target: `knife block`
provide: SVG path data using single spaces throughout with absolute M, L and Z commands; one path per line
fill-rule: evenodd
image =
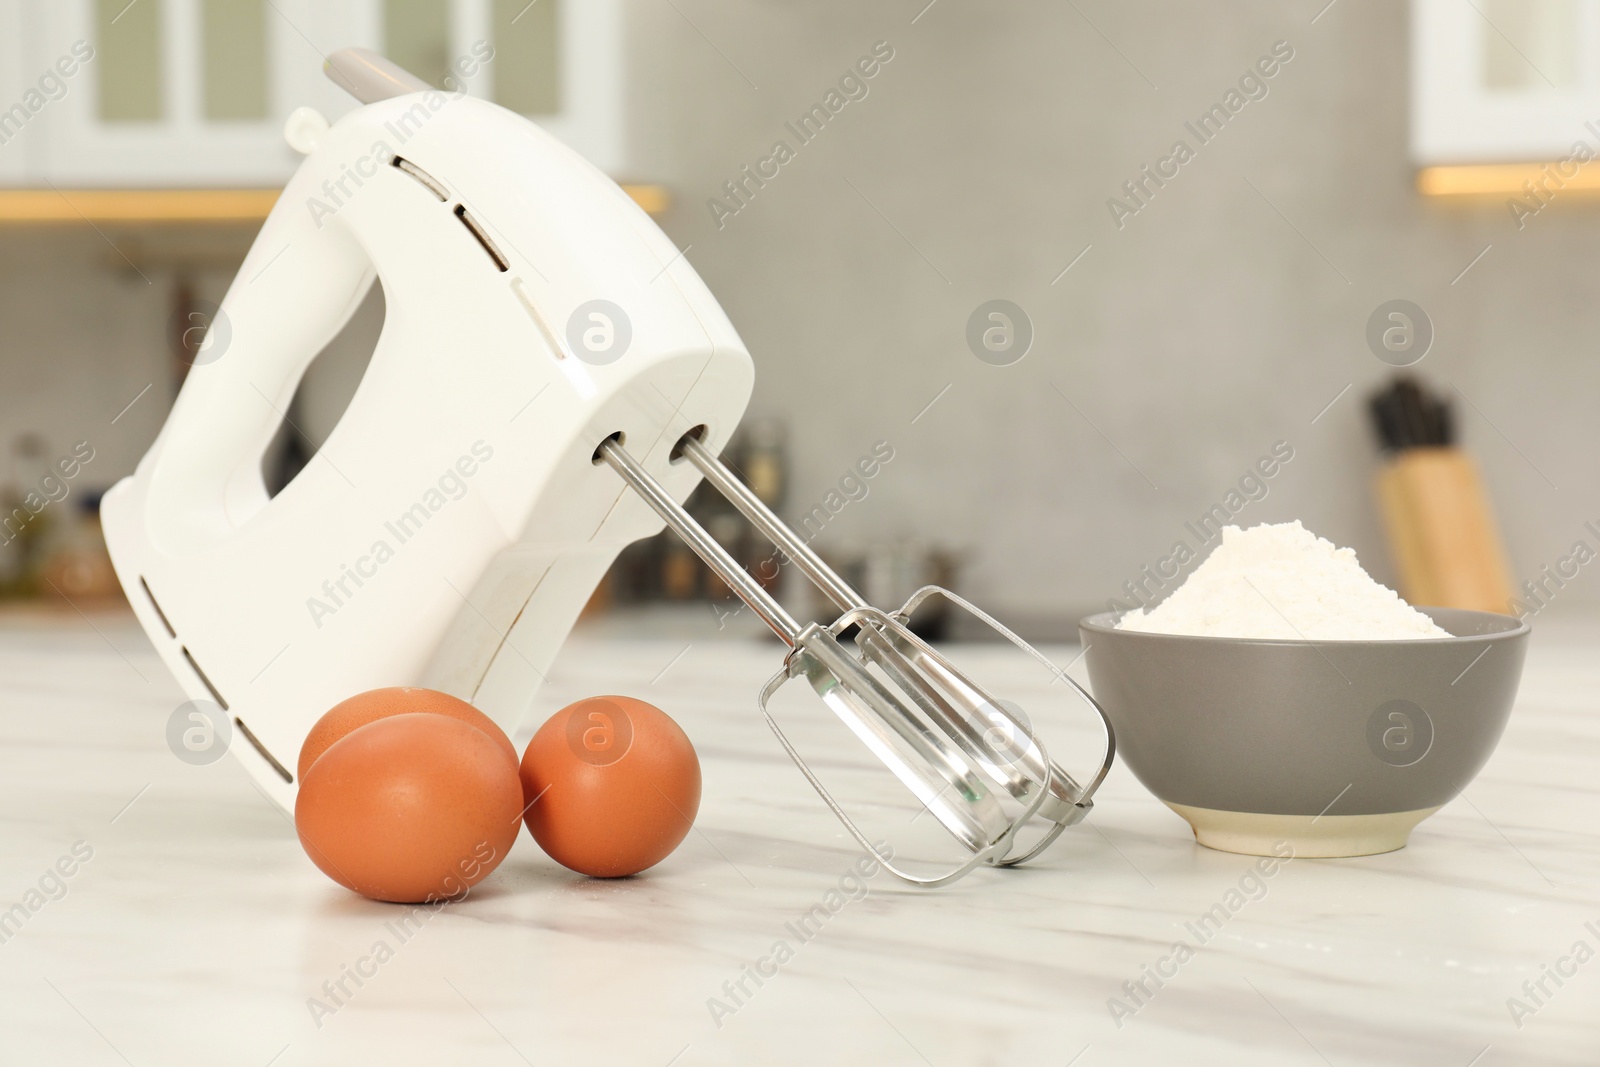
M 1377 476 L 1377 492 L 1385 528 L 1399 572 L 1401 593 L 1412 605 L 1459 608 L 1508 613 L 1513 586 L 1495 519 L 1475 463 L 1464 452 L 1452 447 L 1419 447 L 1403 450 L 1384 463 Z

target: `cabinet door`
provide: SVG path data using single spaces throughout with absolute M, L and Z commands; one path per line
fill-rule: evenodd
M 1600 2 L 1593 0 L 1414 0 L 1412 24 L 1412 158 L 1418 164 L 1553 161 L 1569 157 L 1580 140 L 1590 152 L 1600 151 L 1600 135 L 1587 124 L 1600 120 Z
M 623 132 L 623 24 L 619 0 L 369 0 L 378 33 L 372 47 L 432 84 L 468 92 L 526 115 L 609 174 L 623 173 L 627 164 Z
M 621 130 L 621 22 L 616 0 L 140 0 L 0 0 L 0 98 L 20 99 L 35 71 L 46 72 L 62 57 L 82 56 L 60 94 L 29 120 L 12 145 L 0 142 L 0 182 L 89 187 L 275 186 L 286 180 L 300 158 L 282 141 L 283 122 L 294 108 L 308 104 L 334 121 L 356 104 L 322 73 L 324 57 L 340 47 L 361 46 L 385 53 L 433 84 L 467 91 L 523 112 L 611 174 L 625 167 Z
M 292 107 L 279 58 L 293 49 L 315 61 L 315 52 L 274 9 L 310 5 L 262 0 L 41 0 L 31 5 L 37 30 L 29 44 L 37 60 L 91 47 L 92 53 L 49 121 L 39 177 L 75 186 L 234 185 L 275 184 L 290 172 L 296 159 L 281 138 L 282 121 Z
M 46 71 L 32 71 L 32 58 L 25 45 L 22 5 L 19 0 L 0 0 L 0 183 L 17 184 L 25 177 L 29 155 L 37 151 L 39 122 L 52 102 L 46 92 L 53 89 L 54 82 L 48 80 L 42 91 L 37 80 L 46 76 Z M 30 88 L 38 95 L 31 98 L 26 95 Z

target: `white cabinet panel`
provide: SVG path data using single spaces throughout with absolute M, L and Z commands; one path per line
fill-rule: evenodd
M 622 132 L 622 33 L 620 0 L 344 0 L 0 0 L 0 107 L 23 101 L 30 87 L 62 57 L 80 57 L 60 92 L 32 114 L 24 102 L 12 120 L 13 134 L 0 114 L 0 180 L 3 184 L 90 187 L 273 186 L 285 180 L 299 159 L 282 141 L 282 124 L 293 108 L 309 104 L 335 120 L 355 103 L 321 73 L 324 56 L 340 47 L 361 46 L 385 53 L 390 45 L 432 82 L 518 107 L 598 165 L 616 174 L 626 166 Z
M 34 52 L 51 55 L 70 49 L 75 42 L 89 42 L 95 57 L 84 65 L 75 91 L 63 98 L 46 126 L 47 145 L 42 176 L 62 186 L 246 185 L 281 180 L 292 168 L 296 157 L 281 140 L 284 57 L 291 45 L 310 51 L 279 18 L 261 18 L 259 33 L 268 60 L 262 64 L 266 81 L 267 114 L 255 119 L 209 119 L 204 112 L 201 0 L 140 0 L 107 4 L 97 0 L 61 0 L 37 6 L 43 14 Z
M 39 140 L 34 122 L 35 114 L 25 97 L 27 89 L 38 90 L 37 79 L 45 73 L 32 71 L 32 57 L 27 53 L 21 7 L 16 2 L 0 2 L 0 181 L 10 183 L 19 182 L 26 172 L 28 155 Z M 40 101 L 47 98 L 40 92 Z
M 442 79 L 447 75 L 472 94 L 521 111 L 608 173 L 621 173 L 627 166 L 623 134 L 624 30 L 620 0 L 432 0 L 380 0 L 372 5 L 377 39 L 368 45 L 405 65 L 420 66 L 431 59 L 433 68 L 412 71 L 432 82 L 458 88 Z M 395 22 L 404 19 L 412 25 L 448 25 L 448 40 L 439 47 L 419 47 L 418 34 Z M 477 68 L 464 77 L 464 67 Z
M 1600 154 L 1600 0 L 1412 0 L 1412 158 L 1418 164 L 1556 161 L 1572 155 L 1576 142 L 1583 141 L 1592 153 Z

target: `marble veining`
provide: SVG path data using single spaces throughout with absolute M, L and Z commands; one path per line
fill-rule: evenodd
M 1109 776 L 1094 814 L 1029 870 L 979 872 L 950 890 L 922 894 L 856 868 L 861 856 L 776 745 L 753 703 L 779 656 L 771 642 L 578 635 L 560 659 L 534 718 L 580 696 L 619 691 L 660 703 L 686 727 L 702 755 L 706 790 L 697 829 L 672 858 L 639 879 L 590 882 L 549 862 L 525 835 L 503 867 L 465 901 L 422 913 L 359 900 L 328 881 L 303 857 L 290 826 L 231 761 L 189 767 L 166 750 L 164 723 L 181 696 L 134 625 L 110 616 L 50 623 L 0 623 L 0 820 L 0 911 L 23 902 L 23 917 L 0 931 L 0 1062 L 93 1064 L 612 1063 L 659 1065 L 778 1063 L 989 1064 L 1575 1064 L 1600 1064 L 1600 958 L 1600 919 L 1600 803 L 1592 771 L 1600 757 L 1600 667 L 1592 622 L 1537 627 L 1517 708 L 1496 756 L 1462 796 L 1422 824 L 1405 851 L 1353 860 L 1294 859 L 1251 881 L 1254 859 L 1206 850 L 1120 766 Z M 1069 725 L 1050 735 L 1056 752 L 1089 753 L 1094 731 Z M 890 810 L 901 800 L 892 781 L 861 779 L 862 798 Z M 1243 903 L 1222 922 L 1195 925 L 1233 890 Z M 973 665 L 1004 673 L 993 649 L 970 649 Z

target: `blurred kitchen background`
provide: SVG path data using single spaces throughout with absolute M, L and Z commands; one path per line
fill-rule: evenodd
M 1489 509 L 1484 557 L 1504 560 L 1497 581 L 1535 611 L 1572 611 L 1600 603 L 1600 580 L 1578 571 L 1556 585 L 1544 577 L 1600 528 L 1600 365 L 1593 353 L 1600 314 L 1600 164 L 1573 158 L 1579 144 L 1600 153 L 1600 4 L 1589 0 L 1305 0 L 1199 5 L 1175 1 L 789 0 L 0 0 L 0 215 L 0 511 L 12 516 L 80 441 L 92 450 L 59 499 L 6 531 L 0 589 L 13 604 L 115 602 L 93 513 L 98 494 L 132 469 L 153 438 L 266 209 L 297 161 L 281 135 L 289 111 L 308 103 L 333 118 L 352 105 L 319 71 L 326 51 L 364 44 L 439 84 L 446 78 L 533 116 L 614 175 L 655 217 L 716 294 L 758 361 L 755 397 L 732 459 L 795 525 L 823 506 L 814 544 L 887 600 L 926 580 L 947 581 L 1031 634 L 1063 637 L 1164 559 L 1219 505 L 1240 524 L 1295 519 L 1357 553 L 1380 581 L 1400 582 L 1406 523 L 1380 505 L 1379 474 L 1389 462 L 1367 402 L 1403 366 L 1451 409 L 1451 436 L 1476 463 Z M 286 479 L 334 426 L 376 338 L 384 308 L 375 295 L 308 373 L 266 477 Z M 593 606 L 604 617 L 675 601 L 714 621 L 719 590 L 687 551 L 660 539 L 629 549 Z M 1016 305 L 1003 327 L 1032 334 L 1021 359 L 969 342 L 969 320 L 993 299 Z M 753 567 L 771 555 L 703 498 L 696 506 Z M 496 56 L 468 78 L 453 63 L 487 40 Z M 1418 348 L 1375 343 L 1391 325 L 1432 339 Z M 853 472 L 876 449 L 893 454 L 869 480 Z M 766 163 L 780 139 L 794 151 L 773 173 Z

